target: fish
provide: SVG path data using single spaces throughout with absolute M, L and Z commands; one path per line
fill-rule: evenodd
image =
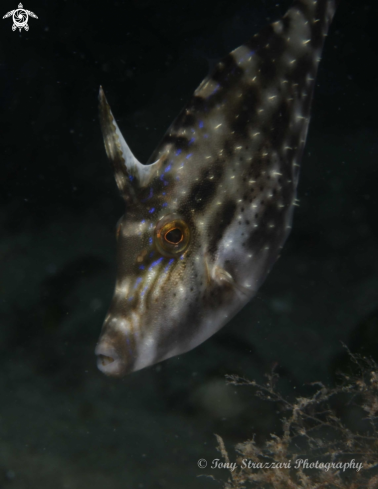
M 125 213 L 116 226 L 117 266 L 115 290 L 95 351 L 98 369 L 109 376 L 120 377 L 191 350 L 209 338 L 229 321 L 256 293 L 277 259 L 291 229 L 300 165 L 307 134 L 316 75 L 324 42 L 339 0 L 296 0 L 281 19 L 267 26 L 221 60 L 195 91 L 193 96 L 174 121 L 146 165 L 138 161 L 123 137 L 101 87 L 99 95 L 100 121 L 107 155 L 113 166 L 117 186 L 125 204 Z

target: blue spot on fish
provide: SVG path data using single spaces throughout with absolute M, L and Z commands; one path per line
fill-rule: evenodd
M 167 272 L 172 264 L 175 260 L 173 259 L 171 259 L 168 263 L 164 270 L 164 272 Z
M 212 94 L 216 93 L 216 90 L 217 92 L 220 87 L 219 83 L 214 89 L 212 92 Z
M 176 156 L 177 155 L 181 154 L 182 150 L 180 149 L 179 148 L 176 152 Z
M 150 191 L 148 197 L 145 199 L 141 200 L 141 202 L 145 202 L 151 198 L 153 197 L 153 189 L 151 186 Z
M 204 126 L 204 122 L 203 121 L 199 121 L 199 128 L 203 128 Z
M 151 208 L 149 211 L 149 213 L 153 213 L 155 210 L 155 208 Z
M 160 258 L 151 264 L 150 269 L 154 268 L 157 265 L 163 260 L 163 257 L 160 257 Z

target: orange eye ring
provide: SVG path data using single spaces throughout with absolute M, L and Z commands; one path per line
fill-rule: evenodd
M 184 238 L 184 233 L 177 227 L 172 227 L 167 231 L 165 232 L 164 237 L 165 241 L 169 243 L 174 245 L 178 245 Z
M 183 254 L 187 250 L 190 240 L 190 231 L 188 226 L 185 221 L 175 214 L 171 214 L 162 218 L 158 223 L 156 227 L 155 243 L 160 253 L 167 257 L 176 257 Z

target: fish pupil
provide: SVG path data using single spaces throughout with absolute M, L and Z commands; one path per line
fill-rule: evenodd
M 165 235 L 165 240 L 169 242 L 169 243 L 176 244 L 180 243 L 183 239 L 183 234 L 181 230 L 177 228 L 171 228 Z

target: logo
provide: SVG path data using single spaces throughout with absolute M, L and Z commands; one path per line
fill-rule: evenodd
M 23 27 L 27 31 L 29 30 L 28 21 L 29 16 L 38 19 L 38 17 L 32 12 L 28 10 L 23 9 L 23 5 L 19 2 L 18 8 L 9 12 L 3 16 L 3 19 L 13 16 L 13 21 L 12 30 L 14 31 L 18 28 L 20 32 Z

